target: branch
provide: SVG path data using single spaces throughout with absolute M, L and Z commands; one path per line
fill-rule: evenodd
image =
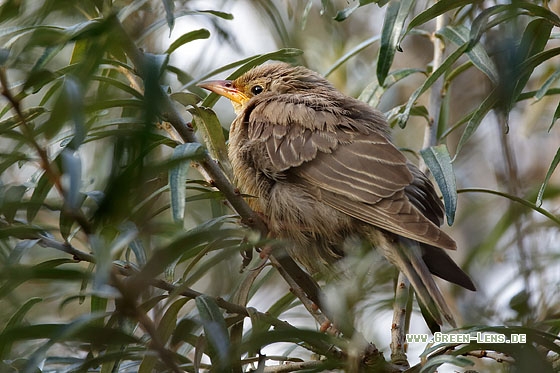
M 487 358 L 492 359 L 499 363 L 504 363 L 515 364 L 515 359 L 512 357 L 503 353 L 498 352 L 494 351 L 480 350 L 474 350 L 465 353 L 464 356 L 470 356 L 478 358 Z
M 400 271 L 395 292 L 395 301 L 393 307 L 393 317 L 391 329 L 391 342 L 390 346 L 391 350 L 391 363 L 399 365 L 408 368 L 409 365 L 406 354 L 406 333 L 408 332 L 407 313 L 409 299 L 412 295 L 410 291 L 410 284 L 405 275 Z
M 260 321 L 264 322 L 277 329 L 283 329 L 296 330 L 298 329 L 287 322 L 276 318 L 266 313 L 259 312 L 252 308 L 229 302 L 220 297 L 205 296 L 212 298 L 216 304 L 230 314 L 236 314 L 245 317 L 257 317 Z M 35 237 L 30 237 L 27 239 L 39 239 L 38 245 L 45 247 L 49 247 L 72 255 L 75 260 L 95 263 L 95 257 L 92 255 L 77 249 L 67 242 L 63 243 L 40 234 Z M 131 284 L 124 284 L 113 275 L 118 274 L 122 276 L 130 278 L 138 274 L 138 271 L 129 266 L 124 267 L 113 263 L 111 283 L 118 288 L 122 296 L 126 298 L 129 302 L 138 292 L 131 289 Z M 147 285 L 164 290 L 170 293 L 178 292 L 179 295 L 186 297 L 190 299 L 194 299 L 204 294 L 187 287 L 174 285 L 160 279 L 149 279 Z M 305 347 L 316 353 L 323 353 L 329 350 L 332 356 L 340 358 L 344 353 L 328 344 L 318 342 L 314 345 L 310 345 L 306 344 Z M 137 320 L 143 323 L 145 328 L 146 332 L 150 333 L 150 327 L 145 320 Z

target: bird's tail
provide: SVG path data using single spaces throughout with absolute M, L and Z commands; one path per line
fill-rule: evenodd
M 428 267 L 422 257 L 423 252 L 419 243 L 411 240 L 398 238 L 396 241 L 390 241 L 378 242 L 378 247 L 387 259 L 393 263 L 408 279 L 416 292 L 418 302 L 429 326 L 433 330 L 436 326 L 431 323 L 430 319 L 439 325 L 443 324 L 442 316 L 452 327 L 456 327 L 456 323 L 450 310 L 444 298 L 436 284 Z

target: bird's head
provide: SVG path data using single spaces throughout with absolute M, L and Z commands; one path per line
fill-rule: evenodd
M 198 86 L 207 89 L 231 100 L 236 113 L 240 114 L 254 96 L 271 96 L 289 93 L 297 93 L 304 94 L 311 91 L 315 94 L 319 93 L 325 89 L 325 91 L 332 91 L 333 89 L 330 83 L 320 75 L 306 68 L 299 66 L 294 66 L 284 63 L 273 63 L 259 66 L 258 66 L 247 72 L 234 80 L 220 80 L 206 81 L 198 84 Z

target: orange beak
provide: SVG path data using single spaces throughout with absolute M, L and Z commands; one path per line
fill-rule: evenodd
M 241 91 L 234 87 L 233 82 L 229 80 L 213 80 L 211 81 L 205 81 L 196 85 L 200 87 L 204 88 L 229 99 L 233 102 L 237 104 L 242 105 L 250 99 Z

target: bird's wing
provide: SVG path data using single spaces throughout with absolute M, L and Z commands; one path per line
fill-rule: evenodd
M 456 249 L 456 243 L 421 213 L 411 202 L 405 190 L 412 180 L 408 184 L 402 180 L 406 177 L 412 177 L 404 160 L 400 162 L 387 162 L 382 154 L 396 152 L 400 154 L 393 146 L 394 152 L 383 148 L 393 147 L 389 142 L 381 146 L 369 139 L 359 138 L 348 144 L 342 144 L 330 154 L 320 152 L 314 160 L 306 163 L 294 170 L 300 177 L 320 190 L 320 198 L 329 205 L 353 217 L 378 227 L 416 241 L 447 249 Z M 362 173 L 354 172 L 359 167 Z
M 367 124 L 361 123 L 363 119 L 353 119 L 343 110 L 344 104 L 338 108 L 315 102 L 311 106 L 307 99 L 290 95 L 283 99 L 277 96 L 275 100 L 269 100 L 253 107 L 248 119 L 249 138 L 264 142 L 272 164 L 277 171 L 289 170 L 305 186 L 318 192 L 317 197 L 330 206 L 355 218 L 404 237 L 446 249 L 455 249 L 455 242 L 416 208 L 407 195 L 412 191 L 419 193 L 414 186 L 415 176 L 411 172 L 405 156 L 392 145 L 383 134 Z M 380 120 L 376 113 L 372 110 L 364 113 L 371 116 L 371 120 Z M 416 198 L 419 205 L 426 199 Z M 430 211 L 437 211 L 432 207 L 425 207 Z

